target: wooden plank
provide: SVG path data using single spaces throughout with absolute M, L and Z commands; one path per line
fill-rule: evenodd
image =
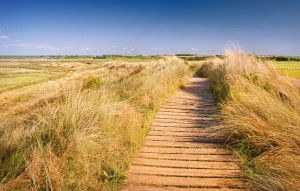
M 191 142 L 198 143 L 196 142 L 205 143 L 213 143 L 220 142 L 222 141 L 214 138 L 212 138 L 206 137 L 208 138 L 200 137 L 183 137 L 165 136 L 146 136 L 145 140 L 156 141 L 165 141 L 182 142 Z
M 182 125 L 187 124 L 194 124 L 196 125 L 201 124 L 199 125 L 203 124 L 207 124 L 209 123 L 211 124 L 215 124 L 217 123 L 216 120 L 210 119 L 193 120 L 184 120 L 168 119 L 156 119 L 155 125 L 157 123 L 165 123 L 184 124 Z
M 214 112 L 208 113 L 204 113 L 188 112 L 180 112 L 164 111 L 159 111 L 156 116 L 160 117 L 169 116 L 176 117 L 174 116 L 182 117 L 180 116 L 185 117 L 204 117 L 209 116 L 207 117 L 216 116 L 218 117 L 218 115 L 213 115 L 216 113 Z
M 177 132 L 194 132 L 197 133 L 195 132 L 209 133 L 213 131 L 205 128 L 198 128 L 200 127 L 196 128 L 190 127 L 186 128 L 182 127 L 173 127 L 157 126 L 151 126 L 150 131 L 148 132 L 155 131 L 160 131 Z
M 200 116 L 202 115 L 194 116 L 186 116 L 170 115 L 163 115 L 159 114 L 156 116 L 156 120 L 162 120 L 160 119 L 169 120 L 188 121 L 211 120 L 217 120 L 217 117 L 215 116 L 210 115 L 202 116 L 204 115 Z
M 222 148 L 222 145 L 217 144 L 213 143 L 209 143 L 193 142 L 181 142 L 163 141 L 154 141 L 148 140 L 143 143 L 144 146 L 153 146 L 170 147 L 180 147 L 197 148 Z
M 200 161 L 207 161 L 226 162 L 230 162 L 237 161 L 237 159 L 235 159 L 234 160 L 233 155 L 204 155 L 186 154 L 173 154 L 155 153 L 140 153 L 136 156 L 139 158 L 147 158 L 158 159 L 177 160 L 181 160 Z
M 181 105 L 175 106 L 177 105 L 172 105 L 168 106 L 168 105 L 160 107 L 163 109 L 193 109 L 195 110 L 203 108 L 207 108 L 211 109 L 211 107 L 215 107 L 215 105 L 211 104 L 201 104 L 203 105 L 195 106 L 189 106 Z
M 235 163 L 231 162 L 205 161 L 194 161 L 174 160 L 154 159 L 139 158 L 135 158 L 132 164 L 137 165 L 144 166 L 142 165 L 149 166 L 162 166 L 166 167 L 185 168 L 205 169 L 222 169 L 233 170 L 237 170 L 240 168 Z
M 159 153 L 178 154 L 230 154 L 230 152 L 228 150 L 219 148 L 174 148 L 156 147 L 152 147 L 144 146 L 140 149 L 140 153 Z
M 216 111 L 207 111 L 203 110 L 198 112 L 199 111 L 195 112 L 191 111 L 177 110 L 172 109 L 173 110 L 161 110 L 156 114 L 159 115 L 164 115 L 181 116 L 188 116 L 195 117 L 202 116 L 200 117 L 209 116 L 215 116 L 219 117 L 218 116 L 216 113 Z
M 182 113 L 187 112 L 198 113 L 202 114 L 200 113 L 211 112 L 217 112 L 217 109 L 216 108 L 202 107 L 200 108 L 162 108 L 158 111 L 163 112 L 175 112 L 173 113 L 177 112 Z
M 152 131 L 152 130 L 148 132 L 148 135 L 151 136 L 186 136 L 184 137 L 189 136 L 195 137 L 204 136 L 208 136 L 211 134 L 207 132 L 177 132 L 161 131 Z
M 201 123 L 196 124 L 192 124 L 186 123 L 187 124 L 181 123 L 183 124 L 179 123 L 169 122 L 170 123 L 162 122 L 155 122 L 151 125 L 154 126 L 159 126 L 174 127 L 191 127 L 196 128 L 194 127 L 200 128 L 204 128 L 212 125 L 208 124 L 209 123 L 204 123 L 204 122 L 200 124 Z
M 180 92 L 179 92 L 171 98 L 172 100 L 172 98 L 183 97 L 192 97 L 201 98 L 205 97 L 205 98 L 212 99 L 211 96 L 212 98 L 212 94 L 211 93 L 207 93 L 203 92 L 202 93 L 197 95 L 187 92 L 182 91 Z
M 189 119 L 184 120 L 180 119 L 172 119 L 162 118 L 158 118 L 157 117 L 156 122 L 167 123 L 171 123 L 188 124 L 198 124 L 210 122 L 212 123 L 216 123 L 216 119 L 214 118 L 210 118 L 206 117 L 204 118 L 200 118 L 192 120 L 187 120 Z
M 182 91 L 177 94 L 179 95 L 183 95 L 192 96 L 196 96 L 200 97 L 205 96 L 209 97 L 210 95 L 212 98 L 212 94 L 209 92 L 207 92 L 204 90 L 199 91 L 190 89 L 191 90 L 186 89 L 185 91 Z
M 192 106 L 201 107 L 203 105 L 213 105 L 213 108 L 217 108 L 217 106 L 214 102 L 210 102 L 194 101 L 186 101 L 182 99 L 183 100 L 177 99 L 173 99 L 175 100 L 170 101 L 163 105 L 164 106 L 174 106 L 178 105 L 179 106 L 185 106 L 189 107 Z
M 237 190 L 231 188 L 242 188 L 241 176 L 239 166 L 235 163 L 239 160 L 232 155 L 230 151 L 222 148 L 222 145 L 216 144 L 221 141 L 213 137 L 212 127 L 218 122 L 218 107 L 209 90 L 209 84 L 207 79 L 201 79 L 191 78 L 192 84 L 186 87 L 184 91 L 178 93 L 166 102 L 166 104 L 157 112 L 156 120 L 151 127 L 141 149 L 134 160 L 128 174 L 126 190 L 139 191 L 160 191 L 164 190 L 183 191 L 230 191 Z
M 171 101 L 167 102 L 163 105 L 166 106 L 188 106 L 188 107 L 192 106 L 196 106 L 198 107 L 204 105 L 212 105 L 217 106 L 214 104 L 217 104 L 213 101 L 209 101 L 201 102 L 200 101 L 196 102 L 196 101 L 193 102 L 189 101 L 191 102 L 177 101 Z
M 208 92 L 204 90 L 199 91 L 187 90 L 191 88 L 189 87 L 187 87 L 186 89 L 177 93 L 176 95 L 180 96 L 181 95 L 193 96 L 197 97 L 208 96 L 212 96 L 212 95 L 208 90 Z
M 239 189 L 231 188 L 196 188 L 192 188 L 174 187 L 164 187 L 148 186 L 134 185 L 130 185 L 128 186 L 121 191 L 240 191 Z
M 143 184 L 158 185 L 179 186 L 191 186 L 212 187 L 223 187 L 227 188 L 234 187 L 240 187 L 242 186 L 241 181 L 238 180 L 240 179 L 232 178 L 201 178 L 181 177 L 170 177 L 164 176 L 144 175 L 135 175 L 133 174 L 129 176 L 127 181 L 130 183 L 137 184 Z
M 141 174 L 152 175 L 171 176 L 175 176 L 196 177 L 241 177 L 240 171 L 238 170 L 228 170 L 208 169 L 192 169 L 172 168 L 151 167 L 147 166 L 133 166 L 127 171 L 131 174 Z
M 176 95 L 174 96 L 170 99 L 166 101 L 166 103 L 173 102 L 181 101 L 182 102 L 199 102 L 204 101 L 207 99 L 205 98 L 201 96 L 202 97 L 192 98 L 187 98 L 182 96 L 178 96 Z
M 173 97 L 175 98 L 179 98 L 188 99 L 199 99 L 203 98 L 204 99 L 205 97 L 205 100 L 210 99 L 212 98 L 209 98 L 213 95 L 209 94 L 195 95 L 194 95 L 187 92 L 178 92 L 180 93 L 176 94 L 177 95 Z

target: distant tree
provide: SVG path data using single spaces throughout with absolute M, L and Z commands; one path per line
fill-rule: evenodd
M 281 56 L 277 56 L 276 59 L 276 61 L 288 61 L 290 59 L 287 57 Z

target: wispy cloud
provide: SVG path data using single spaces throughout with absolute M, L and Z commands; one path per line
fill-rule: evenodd
M 83 51 L 89 51 L 93 49 L 88 48 L 83 48 L 78 50 Z
M 46 44 L 39 44 L 35 45 L 36 48 L 41 49 L 49 50 L 53 51 L 58 50 L 57 48 L 50 46 Z
M 10 46 L 20 47 L 25 48 L 33 48 L 47 50 L 53 51 L 60 50 L 60 49 L 54 47 L 46 44 L 28 44 L 22 43 L 19 43 L 15 44 L 10 44 Z
M 0 36 L 0 39 L 8 39 L 10 37 L 6 36 Z
M 192 51 L 197 51 L 199 49 L 195 48 L 191 48 Z
M 10 46 L 14 46 L 18 47 L 29 48 L 33 46 L 29 44 L 23 44 L 17 43 L 19 44 L 10 44 Z

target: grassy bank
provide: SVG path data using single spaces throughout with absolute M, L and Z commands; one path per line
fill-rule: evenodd
M 234 148 L 239 154 L 243 160 L 243 169 L 248 180 L 250 189 L 262 191 L 271 191 L 278 190 L 287 191 L 294 190 L 292 191 L 300 190 L 300 107 L 300 92 L 285 78 L 278 73 L 275 66 L 272 62 L 257 58 L 239 51 L 228 50 L 223 59 L 215 58 L 208 61 L 201 68 L 199 72 L 203 75 L 210 78 L 213 92 L 220 104 L 221 108 L 222 123 L 217 129 L 219 136 L 223 138 L 226 144 Z
M 188 70 L 181 60 L 174 58 L 168 58 L 155 63 L 138 67 L 128 71 L 128 75 L 102 77 L 94 76 L 85 79 L 80 86 L 78 84 L 64 92 L 59 99 L 44 106 L 29 119 L 24 121 L 4 126 L 0 130 L 0 190 L 117 190 L 124 180 L 124 173 L 133 155 L 143 139 L 156 112 L 163 100 L 186 82 Z M 121 68 L 115 67 L 110 70 L 118 70 Z

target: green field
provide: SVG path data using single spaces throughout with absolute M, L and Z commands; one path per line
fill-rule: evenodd
M 36 82 L 47 79 L 48 78 L 52 75 L 44 73 L 43 73 L 30 73 L 26 74 L 13 74 L 0 76 L 0 91 L 5 89 L 8 88 L 12 88 L 17 87 Z
M 295 78 L 300 79 L 300 62 L 298 61 L 277 61 L 275 62 L 278 69 L 281 74 L 291 77 Z
M 62 59 L 45 59 L 37 58 L 35 59 L 4 59 L 0 60 L 0 92 L 10 89 L 25 86 L 34 84 L 51 79 L 56 79 L 60 77 L 70 73 L 84 70 L 89 69 L 99 68 L 99 67 L 103 61 L 98 61 L 86 59 L 87 60 L 81 59 L 74 60 Z

